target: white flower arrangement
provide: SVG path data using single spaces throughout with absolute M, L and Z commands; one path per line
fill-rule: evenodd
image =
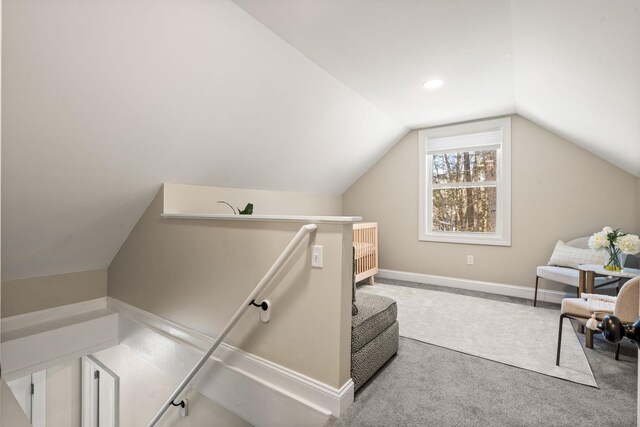
M 630 234 L 626 234 L 626 235 L 619 237 L 616 244 L 622 251 L 623 253 L 630 254 L 636 254 L 640 252 L 640 238 L 636 235 Z
M 605 267 L 607 270 L 618 271 L 622 270 L 620 259 L 621 253 L 628 254 L 635 254 L 640 252 L 640 239 L 637 235 L 629 234 L 607 226 L 602 231 L 594 233 L 590 238 L 588 244 L 590 248 L 596 250 L 605 249 L 611 257 Z
M 607 235 L 609 234 L 604 231 L 596 233 L 590 237 L 588 244 L 590 248 L 596 250 L 609 247 L 610 243 Z

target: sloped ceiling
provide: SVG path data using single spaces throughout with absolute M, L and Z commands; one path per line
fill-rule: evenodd
M 353 0 L 233 0 L 292 45 L 364 97 L 410 128 L 418 128 L 516 112 L 551 130 L 635 175 L 640 177 L 640 0 L 427 0 L 423 1 Z M 445 85 L 435 91 L 425 91 L 421 86 L 424 81 L 436 78 L 444 80 Z
M 2 143 L 2 271 L 4 280 L 107 267 L 163 181 L 171 182 L 340 194 L 406 132 L 406 128 L 335 79 L 231 2 L 223 0 L 3 0 Z
M 2 183 L 2 280 L 106 267 L 163 181 L 236 187 L 317 192 L 339 194 L 349 186 L 409 129 L 518 112 L 640 177 L 640 0 L 423 0 L 117 0 L 3 0 Z M 435 78 L 446 80 L 442 89 L 425 91 L 422 82 Z
M 239 5 L 308 57 L 367 99 L 410 128 L 416 128 L 515 112 L 514 94 L 510 5 L 506 0 L 428 0 L 424 1 L 350 0 L 233 0 Z M 429 79 L 444 79 L 446 84 L 438 90 L 427 91 L 421 86 Z
M 635 175 L 640 177 L 640 0 L 609 1 L 605 0 L 554 0 L 534 1 L 518 0 L 511 2 L 513 23 L 515 94 L 516 108 L 519 113 Z

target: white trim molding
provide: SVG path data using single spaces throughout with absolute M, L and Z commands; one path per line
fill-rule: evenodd
M 97 303 L 93 300 L 82 303 L 16 316 L 2 320 L 2 365 L 3 375 L 10 379 L 26 375 L 118 344 L 118 314 L 105 308 L 97 308 Z M 77 309 L 80 314 L 74 314 L 72 308 Z M 8 325 L 14 329 L 5 329 Z M 101 302 L 106 304 L 106 299 Z
M 161 213 L 161 217 L 165 219 L 205 220 L 255 221 L 280 222 L 297 222 L 320 223 L 328 223 L 345 224 L 361 222 L 363 217 L 355 216 L 315 216 L 293 215 L 244 215 L 222 214 L 192 213 L 167 213 Z
M 534 288 L 522 286 L 457 278 L 385 269 L 380 269 L 377 277 L 385 279 L 400 280 L 424 284 L 428 284 L 460 289 L 496 294 L 533 300 L 534 294 Z M 557 291 L 542 289 L 538 289 L 538 301 L 543 301 L 556 303 L 560 303 L 563 298 L 574 296 L 573 294 Z
M 255 425 L 267 426 L 324 425 L 331 415 L 339 417 L 354 400 L 354 385 L 351 378 L 338 389 L 287 368 L 223 343 L 216 351 L 191 386 L 202 394 Z M 112 298 L 108 298 L 107 306 L 120 315 L 120 337 L 121 343 L 136 351 L 140 356 L 177 379 L 182 379 L 214 341 L 213 337 L 208 336 L 174 322 Z
M 56 321 L 73 316 L 76 316 L 107 308 L 107 297 L 103 297 L 80 302 L 27 313 L 4 318 L 1 321 L 2 332 L 3 334 L 24 328 L 37 325 Z

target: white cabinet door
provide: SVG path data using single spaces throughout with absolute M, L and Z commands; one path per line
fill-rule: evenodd
M 118 427 L 119 419 L 119 378 L 114 373 L 91 356 L 87 356 L 82 358 L 82 427 Z

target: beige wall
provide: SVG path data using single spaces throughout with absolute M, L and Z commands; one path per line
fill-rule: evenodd
M 3 378 L 0 378 L 0 426 L 21 427 L 29 427 L 31 426 L 23 411 L 12 392 Z
M 366 221 L 379 221 L 380 267 L 387 269 L 526 286 L 533 286 L 535 279 L 535 267 L 547 262 L 557 239 L 568 240 L 576 237 L 589 235 L 607 225 L 632 231 L 637 226 L 638 208 L 638 179 L 588 152 L 520 116 L 514 116 L 512 120 L 512 247 L 504 247 L 428 242 L 418 242 L 418 145 L 417 130 L 410 133 L 343 194 L 343 215 L 362 215 Z M 466 255 L 475 255 L 475 265 L 466 265 Z
M 96 270 L 9 281 L 2 283 L 2 317 L 9 317 L 26 313 L 89 300 L 106 296 L 107 290 L 107 269 Z
M 119 377 L 120 409 L 120 426 L 143 426 L 147 424 L 178 384 L 179 381 L 169 376 L 162 370 L 142 359 L 134 352 L 124 345 L 119 345 L 92 355 Z M 185 397 L 189 400 L 189 415 L 184 418 L 180 417 L 176 408 L 170 408 L 160 422 L 158 426 L 169 426 L 198 427 L 212 425 L 230 427 L 250 426 L 247 422 L 193 390 L 190 390 Z
M 341 215 L 342 207 L 342 199 L 340 195 L 323 195 L 304 193 L 230 188 L 164 183 L 164 211 L 168 213 L 198 213 L 231 214 L 231 210 L 228 206 L 216 202 L 223 200 L 229 203 L 236 208 L 244 209 L 248 202 L 254 203 L 254 214 L 274 215 L 272 214 L 289 215 Z
M 45 419 L 47 427 L 79 427 L 81 424 L 81 359 L 75 359 L 70 361 L 57 365 L 46 370 L 46 414 Z
M 108 269 L 108 295 L 117 299 L 213 336 L 217 334 L 258 282 L 303 223 L 161 219 L 163 200 L 161 191 L 137 224 Z M 318 232 L 296 250 L 292 259 L 262 296 L 272 302 L 272 317 L 268 324 L 260 322 L 258 309 L 249 310 L 226 340 L 230 344 L 333 386 L 340 387 L 350 378 L 350 338 L 351 224 L 319 224 Z M 310 269 L 310 244 L 324 245 L 324 269 Z

